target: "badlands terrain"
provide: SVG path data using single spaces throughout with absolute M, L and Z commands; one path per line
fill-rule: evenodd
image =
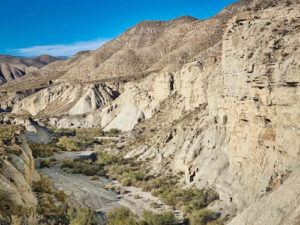
M 0 224 L 18 224 L 13 222 L 20 219 L 26 225 L 30 219 L 38 224 L 99 224 L 188 224 L 195 225 L 216 224 L 243 225 L 300 225 L 300 55 L 300 4 L 298 0 L 242 0 L 227 7 L 211 18 L 200 20 L 186 15 L 169 21 L 142 21 L 96 50 L 80 52 L 67 60 L 57 60 L 47 56 L 28 60 L 6 57 L 0 60 L 0 175 Z M 75 204 L 75 208 L 63 208 L 65 199 Z M 44 187 L 53 183 L 53 191 Z M 25 214 L 16 213 L 21 207 Z M 91 223 L 94 210 L 96 219 Z M 35 213 L 28 213 L 28 207 Z

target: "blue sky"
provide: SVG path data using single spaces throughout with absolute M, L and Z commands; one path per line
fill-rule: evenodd
M 166 20 L 185 15 L 190 15 L 199 19 L 203 19 L 212 16 L 235 0 L 216 0 L 212 1 L 198 0 L 0 0 L 1 5 L 0 22 L 1 31 L 0 36 L 0 54 L 8 54 L 26 56 L 34 56 L 42 54 L 50 54 L 56 56 L 70 56 L 81 50 L 96 49 L 108 40 L 113 39 L 127 29 L 139 22 L 145 20 Z

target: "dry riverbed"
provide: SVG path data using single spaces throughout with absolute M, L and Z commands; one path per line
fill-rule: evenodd
M 77 204 L 93 209 L 100 214 L 104 214 L 114 207 L 124 206 L 129 208 L 135 215 L 141 215 L 144 210 L 150 210 L 156 213 L 159 213 L 172 210 L 172 208 L 166 205 L 158 198 L 151 195 L 151 193 L 142 191 L 140 188 L 130 187 L 122 187 L 118 182 L 101 177 L 95 181 L 90 177 L 79 174 L 74 174 L 63 172 L 61 169 L 61 164 L 58 164 L 50 168 L 45 168 L 39 169 L 39 172 L 53 181 L 54 185 L 57 190 L 63 190 L 68 197 Z M 55 158 L 58 160 L 67 159 L 72 159 L 85 157 L 89 157 L 92 151 L 86 151 L 82 152 L 66 152 L 62 154 L 58 154 L 51 158 Z M 124 189 L 127 191 L 119 194 L 117 192 L 106 189 L 107 186 Z M 180 211 L 173 211 L 177 218 L 181 219 L 182 215 Z

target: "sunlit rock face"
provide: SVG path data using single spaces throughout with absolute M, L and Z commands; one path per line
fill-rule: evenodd
M 6 194 L 16 205 L 20 205 L 28 208 L 35 207 L 37 204 L 37 200 L 35 196 L 32 192 L 31 187 L 33 181 L 37 181 L 41 178 L 34 168 L 34 160 L 32 156 L 31 149 L 28 147 L 26 139 L 24 135 L 23 135 L 18 138 L 23 143 L 19 146 L 22 154 L 8 154 L 7 158 L 2 156 L 0 159 L 1 170 L 0 171 L 0 190 Z

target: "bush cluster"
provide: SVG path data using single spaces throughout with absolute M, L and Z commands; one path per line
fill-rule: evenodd
M 31 148 L 33 156 L 36 158 L 39 157 L 48 157 L 52 156 L 56 153 L 60 153 L 61 151 L 61 149 L 57 146 L 55 141 L 48 144 L 39 143 L 29 142 L 29 147 Z
M 99 128 L 78 128 L 80 129 L 72 130 L 67 130 L 65 129 L 61 131 L 56 131 L 59 132 L 61 136 L 57 142 L 57 146 L 67 151 L 79 151 L 84 150 L 88 147 L 92 147 L 94 143 L 98 143 L 97 142 L 94 137 L 105 136 L 114 136 L 119 135 L 120 131 L 116 129 L 106 132 L 103 131 Z
M 96 161 L 86 160 L 65 160 L 62 167 L 71 169 L 73 173 L 82 173 L 86 175 L 92 176 L 96 175 L 101 176 L 106 176 L 111 179 L 116 179 L 124 186 L 130 186 L 132 185 L 140 187 L 145 191 L 151 192 L 155 196 L 161 198 L 165 204 L 169 205 L 181 210 L 187 216 L 188 220 L 191 225 L 198 225 L 206 224 L 213 221 L 216 222 L 219 216 L 218 214 L 204 209 L 206 207 L 211 203 L 219 198 L 218 194 L 213 189 L 201 189 L 193 188 L 183 189 L 178 184 L 178 176 L 168 176 L 154 177 L 147 175 L 147 171 L 141 168 L 140 164 L 129 159 L 125 159 L 118 155 L 114 155 L 103 152 L 98 152 Z M 123 220 L 123 224 L 140 224 L 127 209 L 122 208 L 114 210 L 115 216 L 109 213 L 110 220 L 109 224 L 116 225 L 118 221 Z M 157 223 L 149 222 L 150 215 L 144 224 L 161 224 Z M 161 217 L 157 216 L 151 215 L 156 221 L 160 221 Z M 145 215 L 149 215 L 148 211 Z
M 178 222 L 172 212 L 166 212 L 161 214 L 157 214 L 153 213 L 150 211 L 144 211 L 142 216 L 139 220 L 128 208 L 124 207 L 118 207 L 120 208 L 115 208 L 108 212 L 107 217 L 108 221 L 108 225 L 121 225 L 119 224 L 126 225 L 170 225 L 177 224 Z
M 217 220 L 219 216 L 220 215 L 216 213 L 209 210 L 203 209 L 199 210 L 195 210 L 190 213 L 189 216 L 188 215 L 190 225 L 202 225 L 213 224 L 217 225 L 217 224 L 221 225 L 221 223 L 219 220 L 217 223 L 216 219 Z
M 83 149 L 90 146 L 94 143 L 94 139 L 92 138 L 81 137 L 75 136 L 63 136 L 58 140 L 57 145 L 57 146 L 67 151 L 78 151 L 85 150 Z
M 60 161 L 59 162 L 56 158 L 52 158 L 48 160 L 40 160 L 40 168 L 49 168 L 59 163 Z
M 18 135 L 23 132 L 23 128 L 19 126 L 7 125 L 3 126 L 0 126 L 0 157 L 3 157 L 9 155 L 7 154 L 11 154 L 20 155 L 22 152 L 22 150 L 19 145 Z
M 72 173 L 77 174 L 83 174 L 87 176 L 104 176 L 105 174 L 104 169 L 100 166 L 96 164 L 94 164 L 89 160 L 80 160 L 82 159 L 76 160 L 65 159 L 62 161 L 62 165 L 61 168 L 64 169 L 69 169 Z
M 16 204 L 11 200 L 11 196 L 7 194 L 7 193 L 0 189 L 0 224 L 5 224 L 9 221 L 9 217 L 12 215 L 20 216 L 29 214 L 34 210 L 30 208 L 25 208 L 21 206 Z
M 90 128 L 68 129 L 61 129 L 49 128 L 57 134 L 57 138 L 48 144 L 36 143 L 30 142 L 29 145 L 32 151 L 34 157 L 49 157 L 54 155 L 54 153 L 59 153 L 62 151 L 80 151 L 85 150 L 89 147 L 93 147 L 95 143 L 99 143 L 94 137 L 105 136 L 114 136 L 118 135 L 121 131 L 114 129 L 107 132 L 102 131 L 100 128 Z M 3 128 L 3 132 L 0 127 L 0 155 L 1 153 L 1 143 L 7 144 L 10 140 L 11 143 L 11 134 L 15 133 L 15 129 L 21 129 L 18 127 L 11 126 Z
M 94 217 L 93 213 L 89 210 L 77 206 L 71 205 L 67 203 L 67 198 L 66 194 L 62 191 L 56 192 L 52 182 L 48 179 L 44 177 L 41 177 L 40 181 L 33 183 L 33 191 L 37 192 L 38 204 L 36 211 L 39 215 L 42 215 L 41 223 L 49 224 L 53 223 L 54 224 L 60 224 L 65 225 L 69 224 L 84 225 L 90 225 L 94 224 Z M 57 204 L 58 201 L 61 204 Z

